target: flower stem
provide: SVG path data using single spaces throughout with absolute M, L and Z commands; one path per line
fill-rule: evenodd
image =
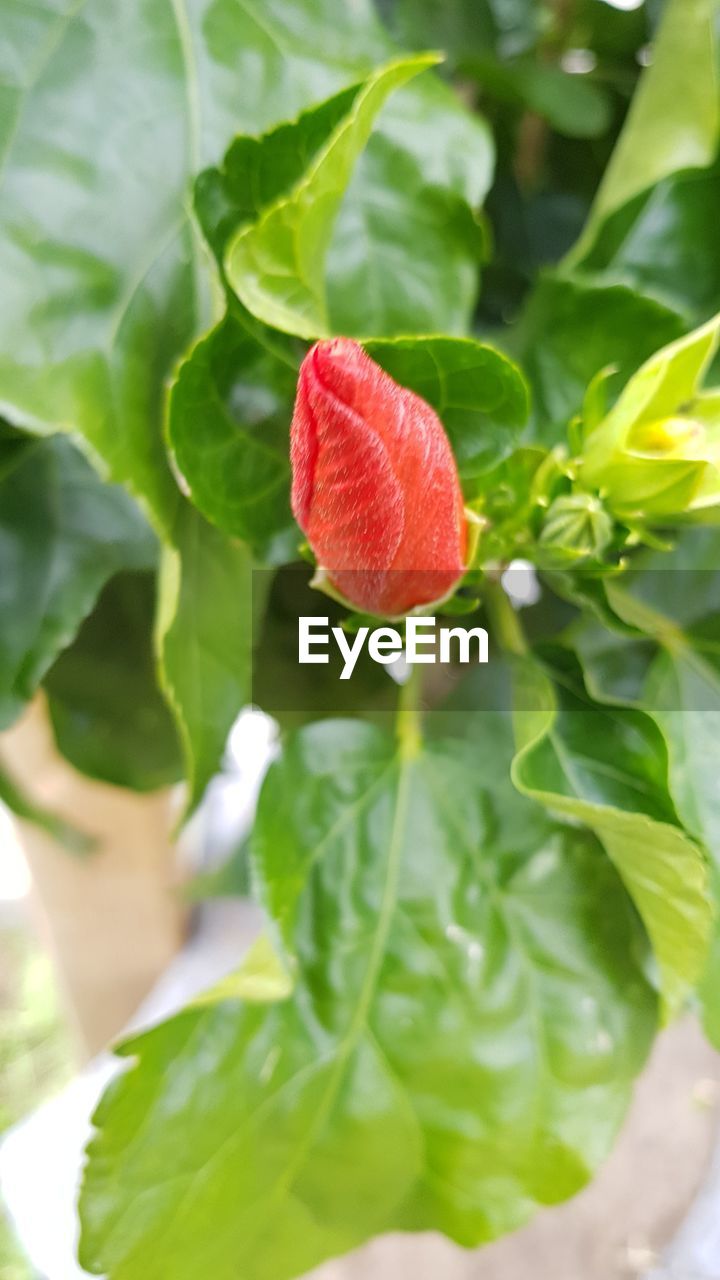
M 528 652 L 528 646 L 519 617 L 501 583 L 487 580 L 484 584 L 483 596 L 488 612 L 494 636 L 502 649 L 517 656 L 525 656 Z
M 420 667 L 413 665 L 410 669 L 410 675 L 404 684 L 400 686 L 396 722 L 396 732 L 401 756 L 407 760 L 419 754 L 422 742 L 420 699 L 422 687 L 422 673 Z

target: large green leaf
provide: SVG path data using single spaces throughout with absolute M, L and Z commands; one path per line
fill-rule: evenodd
M 59 436 L 40 441 L 0 427 L 0 728 L 8 726 L 22 710 L 58 653 L 70 643 L 106 580 L 121 568 L 139 569 L 153 566 L 157 554 L 155 538 L 129 496 L 120 488 L 102 483 L 92 467 L 69 441 Z
M 175 713 L 185 751 L 188 786 L 187 812 L 194 807 L 220 762 L 229 730 L 248 697 L 252 635 L 251 608 L 251 562 L 248 550 L 207 524 L 192 508 L 184 507 L 174 537 L 176 547 L 164 549 L 161 565 L 160 596 L 157 636 L 165 692 Z
M 487 791 L 483 758 L 470 744 L 440 743 L 416 755 L 400 753 L 382 732 L 357 722 L 329 721 L 308 728 L 294 738 L 264 784 L 254 845 L 255 870 L 296 971 L 297 985 L 289 998 L 262 1005 L 217 997 L 122 1047 L 137 1062 L 110 1089 L 98 1110 L 82 1200 L 82 1265 L 120 1280 L 189 1280 L 205 1270 L 217 1280 L 285 1280 L 385 1229 L 439 1229 L 468 1246 L 518 1226 L 538 1204 L 561 1200 L 582 1185 L 611 1142 L 654 1029 L 655 1003 L 644 978 L 637 923 L 615 872 L 589 833 L 555 825 L 495 781 L 503 754 L 502 721 L 491 726 Z
M 580 411 L 588 386 L 594 377 L 610 365 L 617 370 L 616 386 L 618 391 L 645 361 L 663 345 L 681 336 L 687 328 L 680 316 L 654 299 L 646 297 L 623 285 L 595 283 L 578 277 L 549 274 L 541 279 L 531 299 L 521 333 L 521 356 L 533 389 L 534 418 L 533 436 L 547 443 L 555 443 L 565 438 L 567 421 Z
M 376 116 L 390 93 L 438 61 L 432 54 L 393 61 L 369 78 L 310 166 L 292 190 L 265 209 L 256 223 L 241 227 L 227 248 L 225 264 L 228 281 L 246 308 L 261 321 L 283 331 L 311 338 L 330 334 L 330 324 L 324 287 L 325 259 L 335 220 L 355 165 L 368 140 Z
M 701 851 L 680 825 L 670 793 L 667 750 L 653 718 L 638 709 L 595 703 L 585 693 L 576 660 L 568 652 L 554 651 L 555 681 L 533 659 L 516 659 L 516 718 L 520 750 L 513 767 L 513 778 L 520 790 L 557 812 L 587 824 L 596 832 L 616 865 L 645 924 L 659 965 L 666 1012 L 676 1011 L 704 968 L 713 916 L 706 864 Z
M 478 264 L 487 254 L 486 230 L 464 198 L 452 191 L 427 181 L 422 163 L 396 143 L 379 136 L 364 156 L 355 180 L 350 183 L 336 231 L 329 245 L 327 260 L 327 303 L 329 328 L 335 333 L 357 336 L 437 332 L 459 334 L 469 331 L 478 293 Z
M 643 293 L 651 293 L 674 308 L 688 313 L 691 323 L 704 319 L 715 311 L 720 293 L 720 249 L 715 212 L 720 202 L 720 172 L 716 165 L 709 169 L 686 171 L 670 177 L 628 203 L 605 221 L 594 244 L 582 262 L 583 271 L 602 275 L 604 280 L 626 283 Z
M 709 166 L 715 158 L 720 132 L 720 97 L 718 93 L 718 0 L 667 0 L 658 36 L 654 42 L 652 63 L 645 73 L 633 101 L 625 127 L 604 176 L 585 231 L 571 257 L 578 259 L 590 245 L 606 218 L 644 190 L 685 169 Z
M 0 337 L 0 401 L 11 419 L 39 431 L 76 428 L 110 467 L 114 478 L 128 483 L 149 502 L 158 523 L 169 534 L 175 518 L 176 490 L 164 460 L 160 429 L 163 379 L 190 337 L 207 325 L 206 265 L 189 212 L 189 182 L 205 166 L 217 162 L 233 133 L 266 128 L 364 75 L 394 52 L 368 0 L 339 8 L 332 0 L 243 0 L 195 0 L 155 5 L 145 0 L 99 0 L 91 6 L 54 0 L 40 9 L 26 0 L 8 0 L 3 17 L 2 113 L 0 117 L 0 271 L 4 284 Z M 427 178 L 477 203 L 488 183 L 490 155 L 486 128 L 471 118 L 443 85 L 415 89 L 383 127 L 393 142 L 408 116 L 405 148 L 418 158 Z M 448 137 L 459 145 L 447 156 Z
M 158 687 L 152 640 L 155 587 L 154 575 L 123 573 L 115 576 L 105 588 L 92 613 L 83 624 L 73 644 L 61 655 L 44 679 L 55 740 L 62 754 L 80 771 L 99 780 L 141 791 L 151 790 L 177 781 L 182 773 L 181 754 L 172 718 Z

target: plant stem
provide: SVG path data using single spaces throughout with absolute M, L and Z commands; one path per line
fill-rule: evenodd
M 483 597 L 487 608 L 495 638 L 502 649 L 517 656 L 525 656 L 528 652 L 528 646 L 519 617 L 501 583 L 488 580 L 484 584 Z
M 404 684 L 400 686 L 396 722 L 396 732 L 401 756 L 407 760 L 419 754 L 422 742 L 420 699 L 422 688 L 422 672 L 420 667 L 413 665 L 410 669 L 410 675 Z

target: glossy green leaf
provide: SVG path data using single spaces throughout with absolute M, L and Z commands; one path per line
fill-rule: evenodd
M 251 561 L 247 549 L 210 526 L 191 508 L 185 507 L 173 537 L 177 548 L 165 548 L 161 564 L 159 613 L 157 625 L 157 640 L 164 690 L 175 713 L 185 752 L 188 796 L 186 813 L 192 811 L 220 762 L 230 728 L 247 699 L 249 689 L 251 640 Z
M 491 346 L 472 339 L 437 337 L 409 337 L 388 341 L 369 341 L 364 344 L 367 351 L 397 382 L 419 394 L 434 407 L 446 428 L 463 478 L 470 488 L 473 477 L 497 463 L 509 453 L 527 419 L 529 408 L 529 392 L 521 371 L 509 358 Z
M 652 62 L 642 78 L 617 147 L 608 166 L 581 241 L 571 256 L 576 261 L 593 241 L 604 220 L 638 194 L 680 170 L 708 166 L 714 161 L 720 135 L 720 98 L 718 90 L 717 0 L 668 0 L 654 45 Z
M 701 975 L 705 962 L 713 916 L 704 855 L 681 826 L 670 794 L 666 745 L 652 718 L 639 710 L 592 702 L 585 693 L 573 655 L 557 652 L 554 659 L 562 664 L 554 684 L 534 660 L 518 659 L 516 674 L 516 720 L 520 750 L 513 767 L 513 780 L 523 793 L 541 801 L 549 809 L 586 824 L 596 832 L 619 871 L 647 929 L 660 970 L 666 1013 L 673 1014 Z
M 146 792 L 178 781 L 182 773 L 182 758 L 172 718 L 158 687 L 152 639 L 155 587 L 154 576 L 123 573 L 115 576 L 105 588 L 91 615 L 86 619 L 72 645 L 61 655 L 44 679 L 49 712 L 58 750 L 81 772 L 104 782 Z
M 222 322 L 195 346 L 180 367 L 169 398 L 168 439 L 178 469 L 186 483 L 191 501 L 208 519 L 231 535 L 246 540 L 265 559 L 292 558 L 298 535 L 290 514 L 289 430 L 295 395 L 299 357 L 282 337 L 260 326 L 238 308 L 231 307 Z
M 660 303 L 620 284 L 595 284 L 576 276 L 566 277 L 550 274 L 541 279 L 530 301 L 521 332 L 521 359 L 533 389 L 533 437 L 549 444 L 565 440 L 568 420 L 581 411 L 588 386 L 599 372 L 611 366 L 617 371 L 613 384 L 616 393 L 642 364 L 662 346 L 683 334 L 686 327 L 679 315 Z
M 205 1268 L 218 1280 L 284 1280 L 387 1229 L 439 1229 L 468 1246 L 518 1226 L 538 1204 L 561 1200 L 582 1185 L 612 1139 L 653 1030 L 656 1004 L 643 976 L 636 921 L 615 872 L 590 834 L 556 826 L 502 787 L 484 791 L 482 759 L 471 744 L 438 743 L 416 756 L 400 756 L 382 732 L 357 722 L 329 721 L 310 727 L 294 738 L 264 784 L 254 844 L 255 870 L 297 972 L 292 996 L 266 1005 L 225 999 L 188 1012 L 122 1047 L 137 1062 L 108 1092 L 97 1113 L 82 1201 L 82 1265 L 118 1280 L 189 1280 Z M 495 724 L 490 775 L 502 750 L 502 726 Z
M 718 241 L 716 210 L 720 204 L 720 173 L 716 165 L 709 169 L 686 171 L 670 177 L 637 197 L 605 220 L 594 244 L 582 261 L 583 270 L 616 281 L 628 284 L 639 291 L 652 294 L 673 308 L 686 312 L 695 323 L 715 312 L 720 294 L 720 245 Z
M 355 181 L 351 184 L 327 256 L 327 302 L 330 331 L 352 336 L 439 332 L 461 335 L 469 330 L 478 292 L 478 265 L 487 256 L 487 232 L 465 200 L 453 191 L 427 183 L 421 163 L 397 145 L 380 136 L 364 157 Z
M 355 99 L 349 111 L 293 190 L 267 208 L 255 224 L 241 228 L 227 249 L 225 265 L 229 283 L 247 309 L 261 321 L 276 328 L 308 338 L 330 334 L 324 286 L 325 257 L 337 213 L 357 159 L 367 143 L 375 117 L 391 93 L 438 60 L 433 54 L 394 61 L 370 77 Z
M 122 489 L 103 483 L 87 461 L 69 441 L 60 437 L 38 440 L 3 429 L 0 439 L 0 712 L 0 727 L 8 727 L 32 696 L 52 661 L 72 640 L 106 580 L 122 568 L 139 569 L 153 566 L 156 556 L 156 540 L 132 500 Z

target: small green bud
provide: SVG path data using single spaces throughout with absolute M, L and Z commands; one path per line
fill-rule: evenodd
M 551 553 L 553 559 L 566 564 L 588 559 L 599 559 L 612 541 L 614 529 L 613 520 L 599 499 L 587 493 L 574 493 L 560 496 L 552 502 L 544 521 L 539 540 L 541 547 Z

